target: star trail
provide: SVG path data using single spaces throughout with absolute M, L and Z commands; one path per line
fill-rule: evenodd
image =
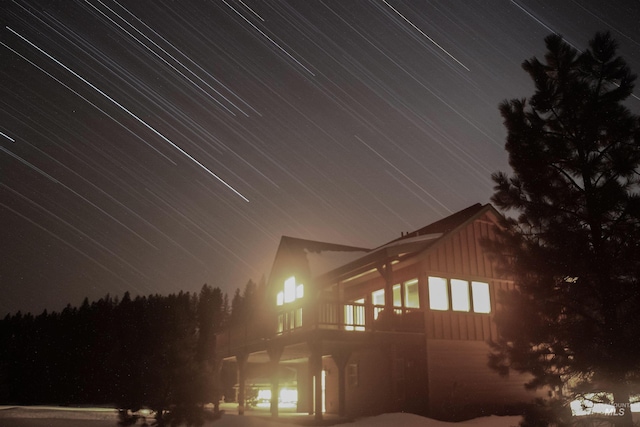
M 2 250 L 0 273 L 0 313 L 53 310 L 110 295 L 198 291 L 205 282 L 231 293 L 250 279 L 258 282 L 267 277 L 280 235 L 373 247 L 472 204 L 487 203 L 492 192 L 491 172 L 509 169 L 504 144 L 505 134 L 497 106 L 504 99 L 530 96 L 534 87 L 519 65 L 526 59 L 544 54 L 543 38 L 553 31 L 581 50 L 596 31 L 611 30 L 633 72 L 640 73 L 640 2 L 628 0 L 618 2 L 529 0 L 449 1 L 369 0 L 260 1 L 252 0 L 171 1 L 167 0 L 8 0 L 2 3 L 0 34 L 0 210 Z M 638 114 L 640 103 L 637 89 L 628 106 Z

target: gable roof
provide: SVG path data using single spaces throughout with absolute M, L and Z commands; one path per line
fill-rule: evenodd
M 369 249 L 339 244 L 302 239 L 285 236 L 282 237 L 274 262 L 270 279 L 275 279 L 274 274 L 281 274 L 281 268 L 293 271 L 297 270 L 296 274 L 301 274 L 316 281 L 320 284 L 327 284 L 333 281 L 367 271 L 389 260 L 416 254 L 436 245 L 456 233 L 454 232 L 489 211 L 493 212 L 499 215 L 491 205 L 477 203 L 464 209 L 412 232 L 405 233 L 400 237 L 374 249 Z
M 320 282 L 325 283 L 341 279 L 348 275 L 360 274 L 373 268 L 391 259 L 417 254 L 434 246 L 451 236 L 459 229 L 489 211 L 497 213 L 492 205 L 477 203 L 473 205 L 415 231 L 404 234 L 400 237 L 372 250 L 362 257 L 346 263 L 316 279 Z
M 347 263 L 368 253 L 371 249 L 340 244 L 303 239 L 286 236 L 282 236 L 280 242 L 272 268 L 269 283 L 273 280 L 279 281 L 280 277 L 276 278 L 284 269 L 288 270 L 285 275 L 297 275 L 310 278 L 318 276 L 334 269 L 342 264 Z
M 443 235 L 448 233 L 461 226 L 491 205 L 484 205 L 477 203 L 453 214 L 430 224 L 418 230 L 405 234 L 399 238 L 392 241 L 393 242 L 418 236 L 439 233 Z

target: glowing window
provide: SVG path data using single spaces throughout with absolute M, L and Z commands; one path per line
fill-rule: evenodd
M 298 401 L 298 393 L 297 389 L 287 388 L 283 388 L 280 390 L 279 397 L 280 403 L 288 404 L 293 403 L 297 403 Z
M 364 305 L 365 301 L 364 298 L 353 301 L 353 304 L 345 304 L 345 314 L 344 318 L 345 322 L 345 330 L 354 331 L 365 331 L 365 309 Z
M 270 401 L 271 399 L 271 390 L 269 389 L 259 389 L 257 395 L 257 399 L 260 401 Z
M 295 312 L 294 327 L 298 327 L 302 326 L 302 308 L 297 308 Z
M 443 278 L 437 277 L 429 277 L 428 279 L 429 305 L 432 310 L 449 310 L 449 302 L 447 286 L 447 280 Z
M 282 314 L 281 313 L 278 317 L 278 324 L 277 331 L 278 333 L 282 333 L 284 330 L 284 315 Z
M 296 299 L 298 299 L 303 298 L 304 294 L 304 288 L 303 284 L 298 284 L 296 287 Z
M 490 313 L 491 311 L 490 297 L 489 288 L 489 284 L 484 282 L 475 282 L 475 281 L 471 283 L 472 289 L 473 311 L 477 313 Z
M 284 293 L 285 292 L 281 291 L 277 294 L 277 304 L 278 306 L 282 306 L 284 303 Z
M 384 305 L 385 303 L 385 290 L 383 289 L 379 289 L 379 290 L 372 292 L 372 303 L 375 305 Z
M 402 307 L 401 286 L 400 284 L 397 284 L 393 286 L 393 306 L 396 307 Z
M 418 290 L 418 279 L 414 279 L 404 283 L 405 297 L 405 307 L 410 308 L 419 308 L 420 306 Z
M 296 284 L 295 277 L 291 277 L 285 280 L 284 285 L 284 302 L 286 303 L 293 302 L 296 298 Z
M 372 292 L 372 302 L 374 306 L 374 319 L 377 319 L 379 314 L 384 309 L 380 306 L 384 306 L 385 302 L 385 293 L 384 289 L 381 289 L 376 291 Z
M 456 311 L 469 311 L 470 309 L 469 286 L 469 282 L 464 280 L 455 279 L 451 279 L 451 297 L 452 309 Z

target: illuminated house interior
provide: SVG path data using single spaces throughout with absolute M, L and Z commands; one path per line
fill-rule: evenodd
M 315 415 L 320 420 L 325 412 L 350 417 L 405 411 L 447 420 L 504 412 L 535 397 L 524 389 L 525 376 L 501 377 L 487 367 L 488 341 L 498 334 L 494 321 L 497 291 L 513 286 L 511 281 L 499 275 L 480 243 L 483 238 L 493 238 L 500 214 L 490 205 L 476 204 L 413 232 L 403 233 L 399 238 L 373 249 L 282 237 L 264 293 L 264 310 L 256 314 L 257 322 L 225 331 L 218 336 L 217 351 L 223 360 L 235 363 L 237 368 L 239 413 L 244 413 L 247 385 L 260 384 L 258 401 L 269 406 L 273 415 L 286 406 L 294 406 L 296 411 Z

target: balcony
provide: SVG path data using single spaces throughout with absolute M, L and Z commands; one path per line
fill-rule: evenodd
M 250 352 L 263 346 L 265 341 L 269 339 L 296 334 L 303 334 L 308 331 L 317 330 L 333 330 L 356 334 L 366 332 L 381 332 L 424 333 L 424 313 L 421 309 L 412 308 L 394 307 L 387 311 L 383 305 L 362 304 L 357 303 L 319 302 L 313 305 L 302 305 L 298 304 L 282 307 L 277 311 L 275 321 L 258 321 L 251 324 L 237 326 L 228 329 L 218 334 L 217 343 L 218 349 L 232 355 L 233 349 L 242 348 Z
M 327 329 L 360 332 L 386 331 L 407 332 L 424 332 L 424 315 L 420 309 L 410 308 L 394 307 L 390 310 L 386 310 L 385 306 L 360 303 L 350 303 L 346 304 L 331 302 L 320 302 L 310 307 L 298 307 L 287 310 L 281 310 L 278 314 L 278 321 L 277 334 L 284 334 L 293 332 L 297 330 L 320 329 Z

